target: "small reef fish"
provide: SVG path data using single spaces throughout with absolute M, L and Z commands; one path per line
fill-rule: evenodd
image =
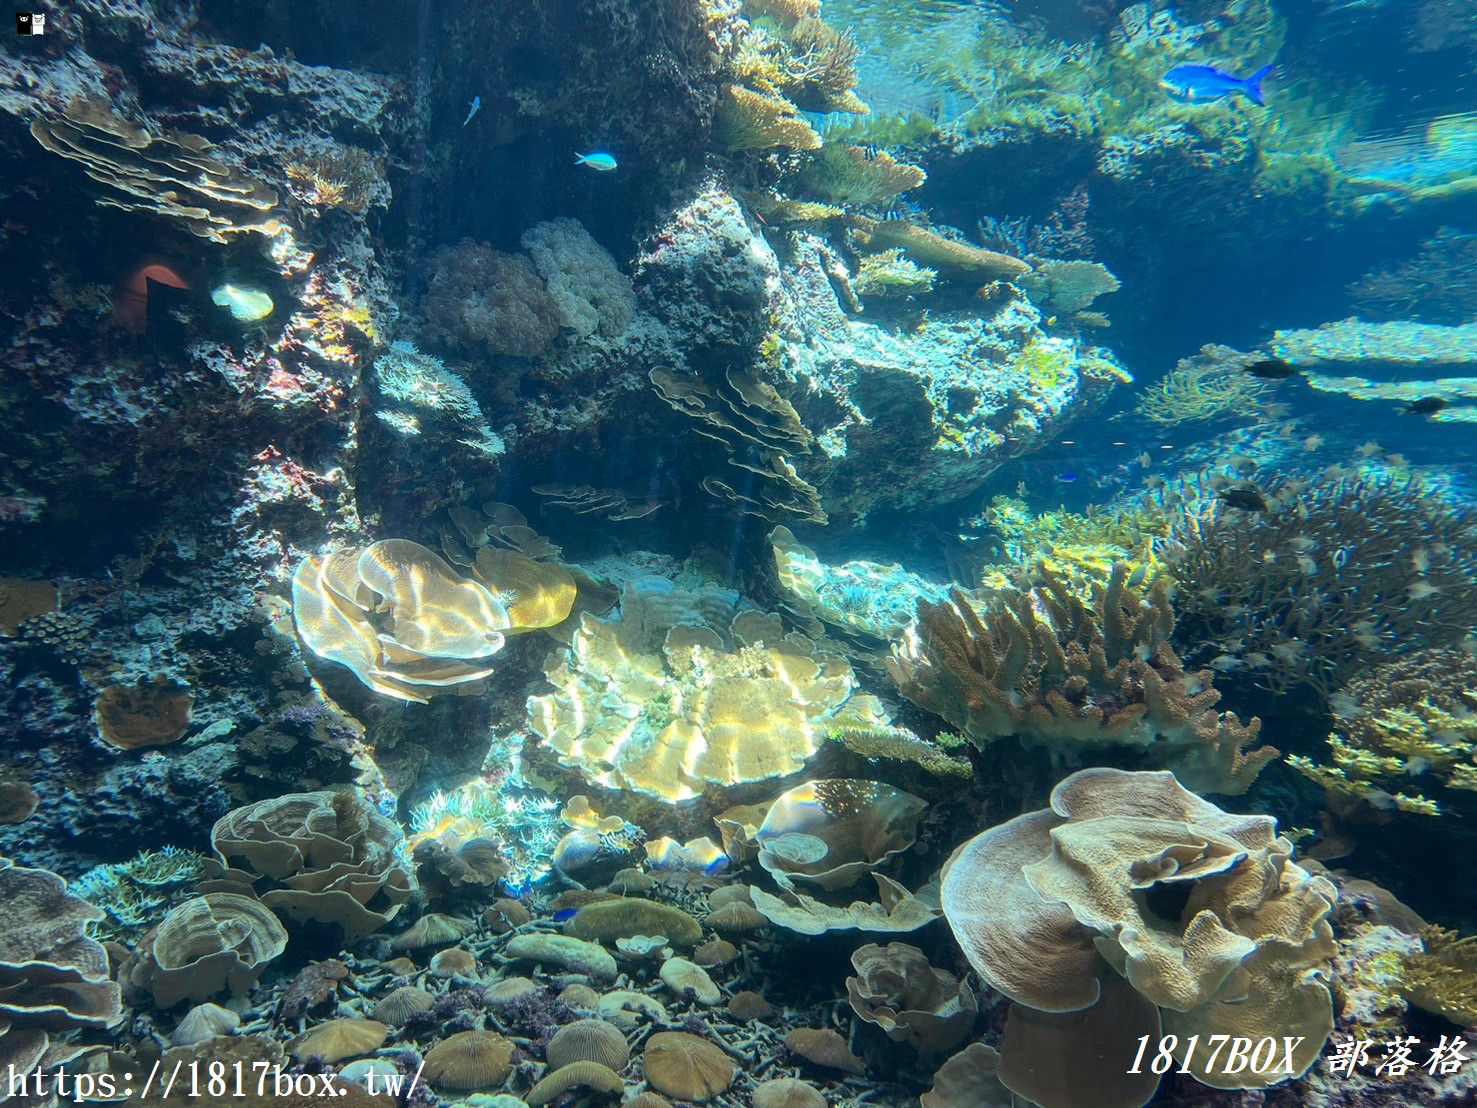
M 597 152 L 589 154 L 576 154 L 576 164 L 587 166 L 599 172 L 609 172 L 618 168 L 618 162 L 614 156 L 605 152 Z
M 1247 78 L 1239 78 L 1221 71 L 1212 66 L 1185 65 L 1172 68 L 1160 84 L 1177 99 L 1188 102 L 1211 102 L 1240 93 L 1259 105 L 1265 105 L 1261 83 L 1273 71 L 1274 65 L 1265 66 Z
M 480 95 L 474 97 L 470 105 L 469 112 L 464 120 L 463 127 L 467 126 L 480 109 Z
M 1418 399 L 1410 404 L 1405 410 L 1405 414 L 1421 416 L 1431 415 L 1448 407 L 1451 403 L 1444 398 L 1432 396 Z
M 1299 375 L 1300 371 L 1283 360 L 1276 358 L 1267 358 L 1252 363 L 1246 366 L 1246 371 L 1249 375 L 1266 380 L 1277 380 L 1291 378 Z
M 1218 498 L 1231 507 L 1248 512 L 1267 512 L 1269 507 L 1268 503 L 1262 493 L 1254 487 L 1230 488 L 1218 493 Z

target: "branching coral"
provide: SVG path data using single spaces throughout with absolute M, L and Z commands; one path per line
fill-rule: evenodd
M 607 337 L 619 336 L 626 330 L 635 314 L 635 295 L 630 281 L 616 264 L 614 259 L 589 233 L 579 221 L 569 218 L 561 218 L 535 225 L 523 234 L 521 242 L 547 286 L 548 292 L 561 313 L 563 324 L 583 336 L 598 334 Z
M 765 95 L 739 85 L 728 85 L 720 96 L 714 123 L 714 138 L 720 147 L 734 153 L 752 150 L 764 150 L 780 147 L 798 150 L 816 150 L 822 147 L 821 137 L 798 114 L 798 108 L 781 97 Z
M 1144 391 L 1138 403 L 1138 413 L 1156 423 L 1167 426 L 1254 413 L 1271 386 L 1266 382 L 1250 376 L 1244 370 L 1248 359 L 1240 352 L 1227 347 L 1207 345 L 1195 356 L 1182 360 L 1165 378 Z
M 1089 1013 L 1113 998 L 1123 1021 L 1140 1025 L 1113 1040 L 1124 1052 L 1118 1074 L 1130 1072 L 1133 1034 L 1146 1033 L 1157 1042 L 1161 1019 L 1167 1047 L 1197 1080 L 1217 1088 L 1261 1088 L 1299 1075 L 1315 1062 L 1334 1024 L 1328 979 L 1336 949 L 1328 917 L 1338 894 L 1331 884 L 1291 863 L 1292 843 L 1276 835 L 1272 817 L 1230 815 L 1180 786 L 1171 774 L 1088 769 L 1069 776 L 1052 791 L 1050 808 L 1026 814 L 978 835 L 956 850 L 943 871 L 942 904 L 950 926 L 978 975 L 1015 1002 L 1009 1021 L 1070 1036 L 1070 1013 Z M 1213 1068 L 1186 1046 L 1215 1034 L 1250 1038 L 1294 1036 L 1290 1064 L 1231 1074 Z M 1019 1045 L 1007 1031 L 1000 1077 L 1012 1090 L 1039 1102 L 1040 1077 L 1030 1077 L 1030 1059 L 1010 1058 Z M 1108 986 L 1115 976 L 1132 987 L 1124 998 Z
M 200 889 L 256 896 L 268 907 L 294 919 L 315 921 L 339 927 L 350 942 L 388 924 L 414 887 L 400 854 L 405 840 L 397 824 L 381 815 L 352 788 L 286 795 L 235 809 L 215 823 L 210 837 L 218 861 L 212 862 Z
M 1123 509 L 1090 508 L 1085 514 L 1060 511 L 1033 513 L 1022 500 L 1001 496 L 994 498 L 980 515 L 969 522 L 970 529 L 1002 550 L 1008 563 L 1020 566 L 1044 563 L 1049 570 L 1072 583 L 1077 592 L 1090 591 L 1090 583 L 1107 581 L 1113 565 L 1121 561 L 1153 568 L 1156 562 L 1155 546 L 1169 534 L 1169 517 L 1161 508 L 1151 503 Z
M 371 375 L 383 404 L 375 415 L 402 435 L 420 435 L 424 427 L 433 428 L 445 420 L 448 435 L 480 454 L 495 455 L 503 453 L 505 446 L 501 438 L 491 430 L 476 398 L 461 377 L 447 369 L 441 360 L 422 353 L 410 342 L 397 341 L 375 359 Z
M 552 655 L 545 670 L 556 691 L 529 700 L 530 726 L 564 762 L 597 784 L 676 802 L 701 795 L 706 789 L 785 777 L 802 770 L 833 725 L 887 722 L 876 699 L 855 693 L 857 680 L 846 662 L 818 651 L 808 639 L 784 632 L 778 617 L 727 606 L 704 613 L 701 594 L 679 592 L 663 579 L 644 578 L 624 589 L 619 618 L 601 620 L 585 614 L 568 650 Z
M 1339 732 L 1329 737 L 1330 765 L 1318 764 L 1304 757 L 1290 757 L 1288 762 L 1309 778 L 1335 791 L 1371 800 L 1380 807 L 1436 816 L 1444 810 L 1442 802 L 1460 804 L 1460 798 L 1450 790 L 1477 791 L 1477 659 L 1462 649 L 1423 650 L 1358 672 L 1335 697 L 1335 707 L 1342 720 Z M 1438 790 L 1440 800 L 1423 795 Z
M 498 757 L 487 778 L 479 777 L 449 792 L 439 790 L 411 812 L 409 846 L 419 865 L 440 876 L 422 877 L 422 884 L 447 892 L 465 885 L 492 885 L 494 873 L 516 887 L 548 873 L 549 860 L 562 829 L 557 814 L 557 802 L 529 787 L 521 775 L 519 750 L 495 746 Z M 438 844 L 432 852 L 421 849 L 431 843 Z M 497 857 L 481 846 L 490 843 Z
M 71 1040 L 66 1032 L 110 1027 L 122 1018 L 119 987 L 110 979 L 108 956 L 101 944 L 86 936 L 86 925 L 103 917 L 100 909 L 68 893 L 64 881 L 49 871 L 16 866 L 8 859 L 0 858 L 0 967 L 0 1056 L 7 1068 L 8 1087 L 14 1089 L 13 1078 L 40 1070 L 49 1074 L 58 1067 L 96 1049 Z M 0 1087 L 0 1101 L 9 1095 Z
M 1255 669 L 1275 691 L 1306 684 L 1328 695 L 1363 665 L 1422 648 L 1454 645 L 1477 627 L 1477 515 L 1420 485 L 1413 477 L 1350 478 L 1317 485 L 1285 482 L 1263 486 L 1271 511 L 1249 514 L 1215 501 L 1189 508 L 1172 521 L 1172 542 L 1166 547 L 1165 564 L 1178 583 L 1177 608 L 1189 634 L 1227 653 L 1226 667 Z
M 1461 1026 L 1470 1026 L 1477 1022 L 1477 936 L 1462 937 L 1458 933 L 1436 926 L 1424 928 L 1421 934 L 1424 949 L 1421 953 L 1404 955 L 1400 959 L 1396 987 L 1409 1002 L 1422 1009 L 1443 1017 Z
M 1119 562 L 1088 604 L 1057 576 L 1043 569 L 1036 589 L 1009 589 L 981 612 L 956 588 L 945 602 L 920 601 L 918 623 L 895 648 L 889 667 L 904 696 L 959 728 L 979 748 L 1012 734 L 1069 762 L 1111 747 L 1137 748 L 1158 765 L 1171 767 L 1188 786 L 1207 791 L 1242 793 L 1277 751 L 1268 747 L 1248 749 L 1258 737 L 1259 719 L 1243 726 L 1232 714 L 1213 711 L 1220 694 L 1211 686 L 1211 671 L 1185 672 L 1169 641 L 1175 625 L 1166 582 L 1158 582 L 1144 598 L 1128 587 L 1130 566 Z
M 906 258 L 899 248 L 863 257 L 859 262 L 857 274 L 852 284 L 857 296 L 887 298 L 925 295 L 933 290 L 938 271 L 917 264 Z
M 896 159 L 888 153 L 854 145 L 831 143 L 821 149 L 800 176 L 800 183 L 806 189 L 834 202 L 873 207 L 887 204 L 903 193 L 919 186 L 927 179 L 923 168 Z
M 1381 320 L 1419 320 L 1423 322 L 1453 325 L 1461 324 L 1477 316 L 1477 235 L 1446 227 L 1420 245 L 1418 254 L 1409 260 L 1388 264 L 1369 273 L 1351 286 L 1349 292 L 1366 316 Z
M 94 925 L 93 933 L 98 939 L 131 942 L 159 921 L 169 908 L 184 898 L 185 891 L 201 874 L 204 857 L 192 851 L 166 847 L 159 851 L 146 851 L 124 863 L 102 865 L 89 870 L 69 885 L 69 893 L 98 905 L 106 915 Z
M 156 214 L 184 225 L 191 233 L 222 245 L 242 233 L 278 234 L 282 224 L 266 215 L 277 205 L 277 193 L 239 175 L 211 152 L 213 145 L 198 136 L 183 134 L 158 136 L 113 114 L 107 107 L 94 101 L 76 100 L 67 105 L 61 117 L 38 117 L 31 123 L 31 133 L 42 146 L 53 153 L 80 163 L 89 177 L 106 188 L 97 201 L 102 205 Z
M 521 255 L 501 253 L 484 244 L 463 240 L 458 246 L 443 246 L 430 257 L 431 275 L 423 303 L 425 322 L 421 336 L 427 344 L 465 352 L 485 351 L 495 355 L 531 357 L 542 353 L 555 338 L 566 315 L 528 258 Z
M 804 110 L 823 113 L 836 112 L 867 114 L 869 110 L 856 94 L 858 46 L 854 38 L 849 32 L 836 30 L 816 17 L 800 19 L 789 31 L 787 39 L 794 58 L 786 93 Z

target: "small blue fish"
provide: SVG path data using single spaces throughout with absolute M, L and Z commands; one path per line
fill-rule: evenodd
M 604 172 L 612 171 L 618 168 L 618 163 L 614 156 L 605 152 L 597 152 L 589 154 L 577 154 L 576 165 L 585 165 L 597 171 Z
M 578 909 L 573 908 L 569 908 L 556 913 L 553 918 L 555 922 L 564 922 L 574 917 L 577 913 Z
M 1274 65 L 1265 66 L 1247 78 L 1241 79 L 1210 66 L 1185 65 L 1172 68 L 1160 84 L 1177 99 L 1188 102 L 1210 102 L 1240 93 L 1259 105 L 1266 105 L 1260 84 L 1273 71 Z
M 1065 472 L 1056 475 L 1055 480 L 1060 483 L 1074 483 L 1079 479 L 1079 475 L 1073 472 Z
M 464 121 L 463 126 L 465 127 L 477 113 L 480 108 L 480 95 L 475 97 L 471 103 L 469 111 Z

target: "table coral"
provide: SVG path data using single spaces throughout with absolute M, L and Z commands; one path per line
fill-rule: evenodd
M 980 609 L 956 588 L 944 602 L 919 601 L 919 622 L 896 647 L 889 668 L 905 696 L 955 725 L 979 748 L 1014 734 L 1068 762 L 1108 747 L 1131 748 L 1174 770 L 1188 785 L 1209 791 L 1243 793 L 1277 751 L 1268 747 L 1253 748 L 1261 722 L 1242 725 L 1233 715 L 1214 712 L 1219 695 L 1210 682 L 1211 671 L 1186 672 L 1169 642 L 1175 624 L 1166 581 L 1159 580 L 1144 597 L 1128 586 L 1130 566 L 1118 562 L 1106 583 L 1095 588 L 1089 604 L 1051 571 L 1040 570 L 1041 585 L 1031 590 L 1014 589 Z

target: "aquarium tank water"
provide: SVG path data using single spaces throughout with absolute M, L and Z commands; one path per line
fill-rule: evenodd
M 0 54 L 0 1107 L 341 1108 L 1397 1108 L 1477 1105 L 1477 1 L 1404 0 L 28 0 Z

